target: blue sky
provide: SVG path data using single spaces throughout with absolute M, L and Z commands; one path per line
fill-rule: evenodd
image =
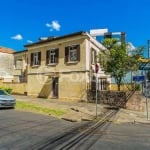
M 126 32 L 127 41 L 132 42 L 136 46 L 140 46 L 142 45 L 147 46 L 147 40 L 150 39 L 150 0 L 123 0 L 125 1 L 119 0 L 54 0 L 5 0 L 1 0 L 0 5 L 1 5 L 0 14 L 0 46 L 8 47 L 18 51 L 24 49 L 24 45 L 28 43 L 37 41 L 39 37 L 44 36 L 58 36 L 80 31 L 88 31 L 91 29 L 97 29 L 108 28 L 110 32 L 120 32 L 118 31 Z

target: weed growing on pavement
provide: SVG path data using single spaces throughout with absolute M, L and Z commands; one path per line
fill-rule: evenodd
M 96 122 L 101 121 L 102 118 L 94 118 L 93 121 Z
M 58 117 L 63 115 L 67 112 L 61 110 L 48 108 L 40 106 L 41 105 L 34 104 L 28 103 L 30 102 L 17 101 L 16 104 L 15 108 L 18 109 L 20 109 L 30 111 L 44 114 L 49 115 L 50 115 Z

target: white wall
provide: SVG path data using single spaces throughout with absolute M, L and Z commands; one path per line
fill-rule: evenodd
M 0 77 L 4 77 L 13 75 L 14 65 L 14 59 L 13 54 L 9 54 L 0 52 Z

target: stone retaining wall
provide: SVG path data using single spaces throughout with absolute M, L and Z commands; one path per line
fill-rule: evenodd
M 110 105 L 115 106 L 124 107 L 126 102 L 126 92 L 118 91 L 98 91 L 97 93 L 97 97 L 98 103 L 101 103 Z M 95 103 L 96 97 L 96 91 L 88 91 L 87 94 L 88 102 L 92 102 Z

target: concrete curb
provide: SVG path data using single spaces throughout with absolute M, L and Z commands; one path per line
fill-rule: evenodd
M 77 122 L 82 121 L 77 119 L 64 118 L 60 118 L 66 121 L 73 122 Z

